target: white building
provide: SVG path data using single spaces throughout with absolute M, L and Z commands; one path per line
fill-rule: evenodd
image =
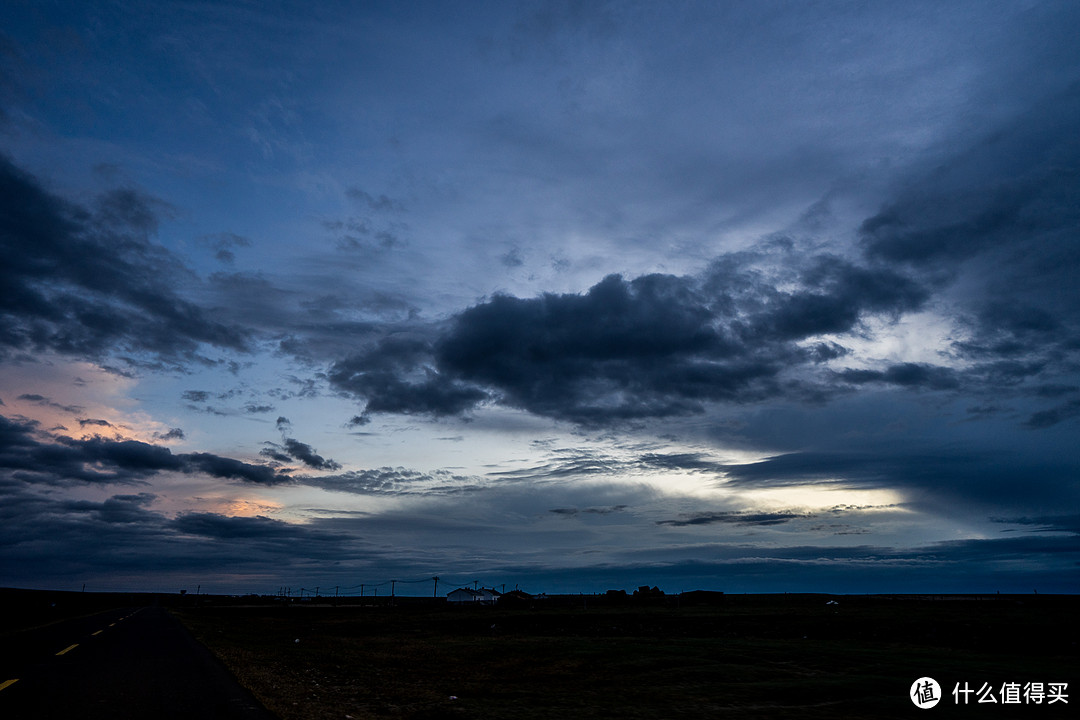
M 476 589 L 464 588 L 458 588 L 447 594 L 447 602 L 454 604 L 473 604 L 492 605 L 496 603 L 499 597 L 500 593 L 494 590 L 485 588 Z

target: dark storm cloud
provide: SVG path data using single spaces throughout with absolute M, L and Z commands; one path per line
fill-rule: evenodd
M 799 280 L 805 289 L 787 294 L 775 291 L 769 292 L 757 287 L 756 293 L 769 304 L 750 323 L 750 336 L 761 334 L 783 340 L 797 340 L 816 335 L 847 332 L 854 328 L 864 313 L 877 313 L 895 317 L 905 312 L 919 309 L 928 296 L 927 290 L 911 278 L 888 269 L 860 267 L 835 256 L 825 255 L 813 258 L 806 269 L 801 272 Z M 713 281 L 722 283 L 726 280 L 725 272 Z
M 314 469 L 323 470 L 334 470 L 342 468 L 340 464 L 332 460 L 324 458 L 316 453 L 314 449 L 309 445 L 291 438 L 287 438 L 284 442 L 286 450 L 290 456 L 310 467 Z
M 199 573 L 205 590 L 209 579 L 227 567 L 232 575 L 279 573 L 311 565 L 326 568 L 358 555 L 360 541 L 330 528 L 295 525 L 264 517 L 233 517 L 209 513 L 188 513 L 171 518 L 152 509 L 155 496 L 149 493 L 115 495 L 101 502 L 68 500 L 21 490 L 11 490 L 0 507 L 0 576 L 32 585 L 56 583 L 65 588 L 76 578 L 128 577 L 132 587 L 145 589 L 147 567 L 156 569 L 159 584 L 172 573 Z M 258 585 L 240 591 L 262 590 Z
M 294 460 L 298 461 L 310 468 L 318 470 L 337 470 L 341 468 L 340 464 L 332 460 L 320 456 L 311 445 L 288 437 L 292 428 L 291 420 L 283 416 L 279 416 L 275 423 L 277 430 L 283 435 L 281 444 L 269 442 L 263 443 L 269 447 L 262 450 L 260 454 L 278 462 L 289 463 Z
M 570 517 L 574 517 L 580 514 L 593 515 L 606 515 L 621 512 L 629 507 L 626 505 L 615 505 L 607 507 L 569 508 L 556 508 L 549 510 L 550 513 Z
M 57 439 L 71 451 L 70 462 L 98 464 L 136 476 L 144 477 L 168 470 L 177 471 L 184 469 L 182 457 L 173 455 L 170 449 L 133 440 L 112 440 L 96 437 L 88 440 L 73 440 L 66 438 Z
M 707 512 L 687 515 L 677 520 L 669 520 L 657 521 L 657 525 L 665 525 L 678 527 L 695 525 L 722 524 L 727 524 L 757 526 L 767 526 L 783 524 L 793 519 L 807 516 L 789 512 L 762 512 L 758 513 L 738 512 Z
M 813 393 L 812 387 L 787 373 L 845 355 L 846 349 L 832 342 L 801 343 L 821 334 L 851 332 L 871 313 L 892 316 L 920 308 L 927 292 L 911 277 L 882 268 L 861 267 L 831 255 L 789 259 L 795 267 L 769 270 L 770 257 L 740 253 L 719 258 L 705 274 L 697 278 L 654 274 L 628 280 L 612 274 L 582 294 L 545 294 L 528 300 L 501 294 L 455 315 L 448 330 L 435 340 L 388 336 L 372 349 L 334 364 L 328 376 L 333 387 L 367 400 L 366 412 L 458 414 L 489 398 L 542 415 L 590 423 L 701 412 L 707 402 L 751 402 L 779 396 Z M 800 286 L 790 291 L 777 289 L 781 282 Z
M 1077 543 L 1078 535 L 1073 533 L 1069 535 L 1055 536 L 1040 535 L 985 539 L 970 539 L 940 542 L 922 549 L 920 556 L 929 560 L 939 559 L 958 564 L 966 562 L 983 563 L 993 562 L 1002 563 L 1021 561 L 1031 563 L 1033 559 L 1054 558 L 1080 560 L 1080 547 Z
M 440 342 L 437 353 L 439 367 L 468 381 L 498 389 L 506 403 L 540 414 L 585 420 L 597 416 L 613 418 L 687 413 L 698 407 L 699 392 L 680 392 L 691 385 L 715 387 L 714 394 L 741 389 L 768 382 L 779 369 L 765 364 L 748 363 L 737 354 L 737 340 L 711 327 L 712 314 L 706 301 L 680 278 L 654 275 L 627 282 L 618 276 L 610 276 L 583 295 L 547 295 L 529 300 L 499 295 L 458 315 L 450 332 Z M 708 360 L 731 357 L 736 361 L 720 364 Z
M 260 451 L 260 455 L 283 463 L 287 463 L 296 460 L 313 469 L 320 470 L 336 470 L 341 468 L 340 464 L 330 459 L 324 458 L 316 453 L 314 449 L 309 445 L 291 438 L 284 438 L 282 446 L 275 443 L 266 443 L 269 447 Z
M 1080 151 L 1080 143 L 1075 134 L 1076 121 L 1080 116 L 1080 84 L 1074 84 L 1061 94 L 1043 101 L 1007 126 L 996 130 L 937 166 L 929 175 L 861 225 L 864 246 L 871 256 L 921 266 L 944 265 L 947 269 L 956 263 L 1001 247 L 1034 247 L 1034 239 L 1074 229 L 1080 219 L 1080 191 L 1074 173 Z
M 85 427 L 88 425 L 102 427 L 113 427 L 113 425 L 107 421 L 102 419 L 79 419 L 78 422 L 81 427 Z
M 667 470 L 683 470 L 701 472 L 718 472 L 724 468 L 723 464 L 700 453 L 648 453 L 640 457 L 638 462 L 642 467 L 657 468 Z
M 282 450 L 277 444 L 267 442 L 268 447 L 264 448 L 259 452 L 260 456 L 267 458 L 275 462 L 287 464 L 292 462 L 293 458 Z
M 184 460 L 184 472 L 194 472 L 199 471 L 214 477 L 239 480 L 255 484 L 274 485 L 291 482 L 291 478 L 266 466 L 250 464 L 231 458 L 224 457 L 208 453 L 192 453 L 176 456 Z
M 51 407 L 75 414 L 83 412 L 83 408 L 75 405 L 65 405 L 54 402 L 48 398 L 38 394 L 28 393 L 19 395 L 17 399 L 31 402 L 43 406 Z
M 925 510 L 955 511 L 959 509 L 1036 506 L 1061 502 L 1074 502 L 1080 499 L 1077 464 L 1070 458 L 1062 456 L 1032 457 L 1013 448 L 993 448 L 956 444 L 941 444 L 935 447 L 913 446 L 898 438 L 890 444 L 880 445 L 865 443 L 858 449 L 788 453 L 754 463 L 727 466 L 724 473 L 727 483 L 734 487 L 777 487 L 806 484 L 856 488 L 888 488 L 900 491 Z
M 836 377 L 845 382 L 859 385 L 871 383 L 878 383 L 910 388 L 924 388 L 938 390 L 956 389 L 961 385 L 957 373 L 949 367 L 933 366 L 922 363 L 901 363 L 889 366 L 883 370 L 859 370 L 849 369 L 836 373 Z
M 154 438 L 161 440 L 181 440 L 185 438 L 185 432 L 180 428 L 170 428 L 166 433 L 154 433 Z
M 180 515 L 166 526 L 182 534 L 200 536 L 218 540 L 250 540 L 271 541 L 277 543 L 310 542 L 323 543 L 339 541 L 346 539 L 337 534 L 313 529 L 261 516 L 251 517 L 231 517 L 213 513 L 193 512 Z
M 1030 395 L 1029 383 L 1050 384 L 1078 368 L 1080 303 L 1071 289 L 1080 259 L 1070 238 L 1080 227 L 1080 184 L 1074 182 L 1080 151 L 1073 129 L 1080 123 L 1080 93 L 1075 85 L 1066 95 L 1032 109 L 1024 117 L 961 148 L 921 175 L 861 226 L 862 263 L 832 254 L 801 255 L 786 241 L 757 252 L 722 255 L 699 277 L 647 275 L 628 280 L 613 274 L 581 294 L 546 294 L 528 299 L 499 294 L 457 314 L 435 338 L 385 337 L 370 349 L 334 363 L 328 376 L 331 386 L 366 401 L 365 413 L 459 414 L 482 402 L 496 401 L 541 415 L 587 424 L 701 413 L 709 403 L 756 403 L 772 399 L 821 400 L 870 385 L 939 392 L 999 393 L 1004 388 Z M 880 367 L 814 372 L 815 365 L 843 358 L 849 352 L 842 344 L 821 338 L 868 332 L 863 321 L 872 315 L 888 320 L 925 308 L 932 294 L 953 306 L 956 321 L 969 332 L 953 341 L 954 353 L 971 361 L 966 367 L 902 361 Z M 1026 424 L 1032 428 L 1049 427 L 1078 414 L 1070 401 L 1034 412 Z
M 180 297 L 174 284 L 189 274 L 175 257 L 149 241 L 165 208 L 161 202 L 132 189 L 117 189 L 101 195 L 92 206 L 76 205 L 53 194 L 5 157 L 0 157 L 0 245 L 4 259 L 0 266 L 0 284 L 6 289 L 0 298 L 0 351 L 7 353 L 21 351 L 50 351 L 96 359 L 119 350 L 148 353 L 169 360 L 193 358 L 202 344 L 243 350 L 247 333 L 213 320 L 204 309 Z
M 1042 532 L 1069 532 L 1080 537 L 1080 514 L 1073 514 L 1069 515 L 1051 515 L 1032 517 L 1004 518 L 992 518 L 995 522 L 1036 526 L 1036 530 Z
M 160 515 L 146 509 L 158 497 L 151 493 L 141 493 L 136 495 L 115 495 L 100 503 L 85 501 L 70 501 L 65 504 L 65 509 L 70 512 L 79 513 L 86 513 L 100 522 L 110 524 L 126 524 L 147 523 L 160 519 Z
M 146 508 L 153 495 L 117 495 L 103 502 L 64 500 L 14 489 L 5 493 L 5 502 L 0 505 L 0 564 L 0 573 L 6 578 L 14 578 L 26 573 L 25 568 L 37 566 L 42 575 L 63 574 L 78 567 L 93 566 L 102 571 L 129 564 L 144 570 L 164 548 L 164 534 L 160 527 L 164 518 Z
M 1029 428 L 1034 429 L 1048 428 L 1080 415 L 1080 399 L 1074 399 L 1068 402 L 1046 410 L 1035 412 L 1025 421 L 1024 425 Z
M 85 440 L 58 437 L 54 443 L 37 440 L 34 425 L 16 423 L 4 417 L 2 426 L 6 432 L 0 432 L 0 469 L 5 475 L 30 484 L 64 485 L 79 482 L 98 484 L 111 483 L 132 484 L 165 470 L 183 470 L 183 463 L 180 457 L 172 455 L 168 450 L 136 441 L 119 441 L 96 438 Z
M 975 364 L 965 373 L 973 381 L 1030 395 L 1033 389 L 1020 384 L 1038 378 L 1045 384 L 1075 374 L 1080 346 L 1080 298 L 1073 289 L 1080 264 L 1080 248 L 1075 241 L 1080 229 L 1080 141 L 1074 129 L 1080 124 L 1080 83 L 1074 83 L 1062 92 L 1042 100 L 1007 124 L 987 132 L 952 155 L 937 159 L 933 167 L 913 175 L 900 193 L 860 226 L 862 247 L 868 257 L 895 266 L 905 266 L 936 280 L 944 297 L 955 304 L 955 315 L 965 332 L 952 344 L 956 354 Z M 1052 408 L 1028 423 L 1032 428 L 1055 417 Z M 953 281 L 955 290 L 944 287 Z
M 37 430 L 38 423 L 34 421 L 14 421 L 0 414 L 0 453 L 4 453 L 0 457 L 4 457 L 10 450 L 35 446 L 37 442 L 34 438 L 34 434 Z
M 374 348 L 362 354 L 334 363 L 328 375 L 331 385 L 350 394 L 367 398 L 366 412 L 424 413 L 438 416 L 461 413 L 485 399 L 488 395 L 481 390 L 456 381 L 432 367 L 432 346 L 423 339 L 393 336 L 381 338 Z
M 15 421 L 0 415 L 0 475 L 30 484 L 65 485 L 79 482 L 97 484 L 127 484 L 138 483 L 161 472 L 201 473 L 214 477 L 265 485 L 272 485 L 292 482 L 291 478 L 270 468 L 208 453 L 192 453 L 174 454 L 169 448 L 133 440 L 117 440 L 98 437 L 78 439 L 62 436 L 47 436 L 43 439 L 35 423 Z

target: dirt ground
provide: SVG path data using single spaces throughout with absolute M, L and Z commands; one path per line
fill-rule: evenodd
M 923 712 L 908 699 L 913 681 L 926 675 L 937 679 L 943 696 L 931 717 L 1038 718 L 1071 717 L 1080 701 L 1080 597 L 979 598 L 775 596 L 729 596 L 707 605 L 691 606 L 671 598 L 653 604 L 587 602 L 515 607 L 453 608 L 442 606 L 359 607 L 355 606 L 202 607 L 179 610 L 177 614 L 273 712 L 285 720 L 317 718 L 774 718 L 914 717 Z M 1001 692 L 1007 683 L 1067 683 L 1068 702 L 1005 704 Z M 978 693 L 952 695 L 956 688 L 992 689 L 996 703 L 978 703 Z

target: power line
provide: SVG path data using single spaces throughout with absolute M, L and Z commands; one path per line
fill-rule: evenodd
M 391 595 L 395 594 L 394 589 L 397 584 L 410 585 L 417 585 L 427 583 L 434 583 L 433 596 L 437 597 L 439 593 L 439 587 L 443 588 L 445 593 L 462 588 L 476 588 L 481 585 L 487 586 L 478 579 L 463 581 L 438 575 L 429 575 L 424 577 L 405 579 L 393 578 L 375 582 L 362 582 L 351 585 L 329 585 L 325 587 L 334 587 L 334 597 L 354 595 L 359 591 L 359 595 L 363 597 L 372 592 L 377 593 L 378 588 L 391 586 Z M 299 588 L 283 586 L 285 595 L 302 597 L 306 596 L 321 597 L 321 591 L 322 585 L 318 585 L 313 588 L 303 587 Z

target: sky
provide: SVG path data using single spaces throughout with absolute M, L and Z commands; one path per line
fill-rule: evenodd
M 301 587 L 417 595 L 472 584 L 554 593 L 658 586 L 667 592 L 1080 592 L 1080 91 L 1080 6 L 1070 2 L 131 2 L 10 1 L 0 10 L 0 586 L 64 589 L 272 593 Z

